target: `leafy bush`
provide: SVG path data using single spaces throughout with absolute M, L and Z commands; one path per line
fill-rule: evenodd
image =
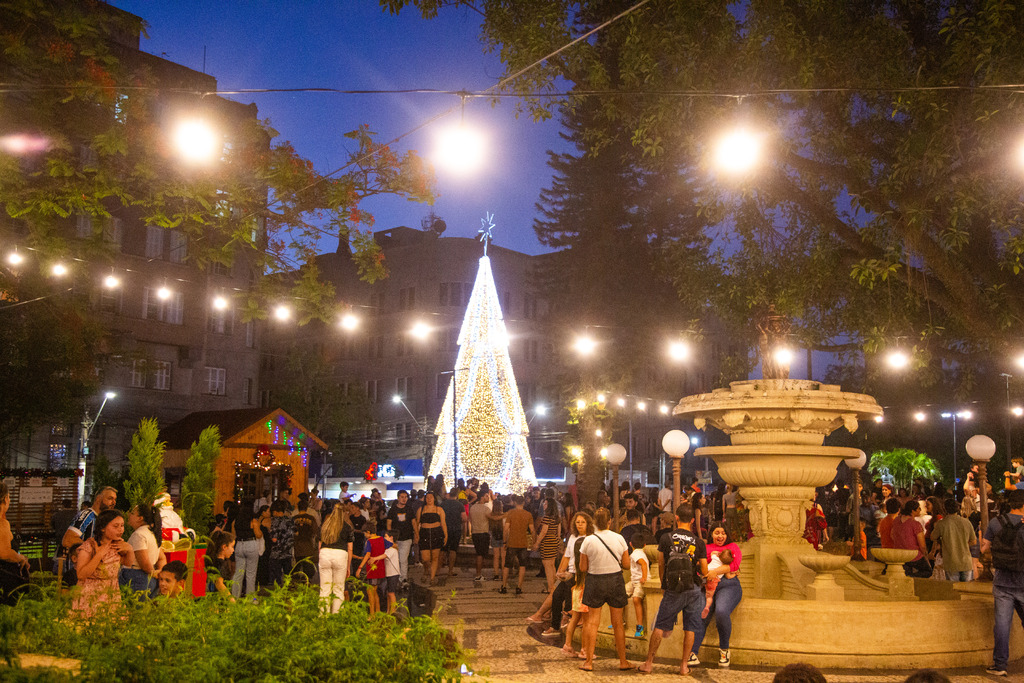
M 144 602 L 102 616 L 85 628 L 68 613 L 69 599 L 43 590 L 42 599 L 23 599 L 16 607 L 0 609 L 0 656 L 9 660 L 17 652 L 81 659 L 82 665 L 78 681 L 328 681 L 334 683 L 365 681 L 421 682 L 461 680 L 460 669 L 466 655 L 448 631 L 430 616 L 399 620 L 381 612 L 370 618 L 364 602 L 347 602 L 338 614 L 322 615 L 317 590 L 293 585 L 260 597 L 258 604 L 247 601 L 232 602 L 218 595 L 198 600 L 181 599 Z M 48 681 L 72 680 L 55 671 L 39 670 L 37 679 L 32 671 L 20 672 L 15 680 Z
M 191 445 L 191 454 L 186 463 L 186 473 L 181 486 L 181 501 L 183 523 L 188 527 L 196 530 L 198 534 L 207 534 L 213 517 L 214 488 L 215 484 L 214 465 L 221 452 L 221 438 L 218 426 L 210 426 L 203 430 L 198 440 Z
M 155 498 L 166 489 L 163 466 L 166 443 L 158 441 L 159 433 L 156 419 L 145 418 L 140 421 L 138 431 L 132 436 L 132 445 L 127 457 L 130 464 L 125 490 L 129 510 L 138 505 L 152 505 Z

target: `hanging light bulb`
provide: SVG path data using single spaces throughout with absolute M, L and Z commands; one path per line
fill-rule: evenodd
M 166 300 L 170 298 L 172 294 L 171 290 L 165 285 L 158 288 L 156 293 L 158 298 L 161 300 Z
M 13 266 L 18 266 L 24 262 L 24 258 L 22 254 L 15 250 L 8 255 L 8 263 Z
M 886 361 L 889 366 L 894 369 L 904 369 L 910 364 L 910 357 L 905 352 L 896 350 L 889 353 L 886 357 Z
M 117 288 L 120 284 L 120 281 L 115 275 L 111 274 L 105 277 L 103 283 L 106 288 L 111 289 Z
M 291 310 L 288 306 L 284 305 L 277 305 L 274 310 L 274 315 L 277 320 L 282 321 L 286 321 L 290 319 L 291 315 Z
M 353 331 L 359 327 L 359 319 L 354 313 L 346 313 L 341 316 L 340 323 L 341 328 L 347 331 Z
M 794 358 L 794 354 L 790 349 L 783 347 L 776 349 L 773 355 L 774 360 L 781 365 L 787 365 L 791 364 Z
M 669 412 L 669 406 L 665 404 L 662 404 L 659 408 L 659 412 L 667 415 Z
M 582 410 L 586 408 L 586 401 L 582 399 L 578 399 L 576 402 L 576 406 L 577 410 Z
M 228 301 L 223 295 L 218 295 L 213 298 L 212 303 L 213 308 L 216 310 L 222 311 L 228 308 Z
M 582 356 L 589 356 L 594 352 L 597 346 L 597 342 L 593 338 L 586 335 L 578 336 L 573 345 L 573 349 Z
M 675 361 L 685 361 L 689 356 L 689 347 L 687 343 L 681 340 L 677 340 L 669 343 L 668 352 L 670 358 Z
M 636 405 L 638 411 L 645 411 L 647 406 L 646 402 L 644 401 L 639 401 Z
M 223 151 L 223 145 L 218 143 L 217 137 L 213 129 L 204 121 L 196 119 L 179 122 L 174 131 L 173 139 L 175 147 L 180 155 L 185 161 L 193 163 L 204 163 L 212 160 Z
M 60 263 L 55 263 L 51 268 L 51 272 L 54 276 L 58 277 L 62 277 L 68 273 L 68 268 L 64 264 Z
M 714 157 L 716 167 L 726 172 L 737 174 L 748 172 L 756 166 L 760 158 L 762 142 L 759 136 L 744 128 L 738 128 L 720 137 L 715 146 Z
M 483 164 L 485 141 L 481 134 L 462 123 L 458 127 L 453 127 L 441 132 L 438 138 L 435 159 L 437 165 L 451 172 L 462 175 L 475 171 Z

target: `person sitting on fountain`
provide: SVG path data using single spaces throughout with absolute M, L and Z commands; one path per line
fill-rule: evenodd
M 718 586 L 720 579 L 717 574 L 710 575 L 705 586 L 706 604 L 701 615 L 702 618 L 707 618 L 711 608 L 715 592 Z M 710 572 L 724 565 L 728 565 L 732 563 L 733 559 L 732 553 L 727 549 L 725 550 L 710 552 L 711 558 L 708 564 L 708 570 Z M 725 576 L 732 578 L 728 572 Z

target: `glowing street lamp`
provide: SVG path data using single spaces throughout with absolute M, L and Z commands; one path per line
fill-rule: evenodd
M 223 145 L 218 143 L 217 136 L 212 128 L 202 120 L 196 119 L 190 119 L 179 123 L 175 129 L 173 135 L 174 145 L 182 159 L 190 163 L 205 163 L 211 161 L 223 151 Z
M 283 322 L 289 320 L 292 314 L 291 310 L 288 306 L 284 305 L 278 305 L 274 310 L 274 317 L 278 320 Z
M 15 266 L 21 265 L 24 261 L 24 256 L 15 250 L 8 255 L 7 260 L 10 265 Z
M 577 411 L 578 410 L 583 410 L 585 409 L 587 404 L 585 400 L 583 399 L 577 399 L 576 404 Z
M 593 354 L 597 346 L 597 342 L 591 337 L 584 335 L 577 337 L 573 344 L 573 348 L 580 356 L 589 356 Z
M 784 346 L 775 350 L 773 354 L 774 359 L 779 365 L 789 366 L 794 359 L 794 355 L 792 351 Z
M 669 406 L 666 404 L 662 404 L 659 408 L 659 412 L 664 415 L 670 414 L 669 413 Z
M 1024 416 L 1024 407 L 1019 406 L 1015 406 L 1011 409 L 1011 413 L 1016 417 Z
M 212 301 L 212 305 L 215 310 L 222 311 L 228 309 L 228 300 L 223 296 L 219 295 L 214 297 Z
M 353 331 L 359 327 L 359 317 L 351 313 L 346 313 L 341 316 L 339 324 L 341 328 L 347 331 Z
M 105 276 L 103 284 L 108 289 L 114 289 L 120 286 L 120 280 L 112 274 Z
M 171 297 L 172 293 L 170 289 L 166 286 L 161 286 L 156 293 L 157 297 L 161 300 L 167 300 Z
M 907 368 L 910 362 L 910 357 L 904 351 L 893 351 L 888 354 L 886 358 L 886 362 L 892 369 L 901 370 Z
M 423 340 L 427 339 L 432 329 L 424 322 L 416 322 L 410 330 L 410 335 L 419 340 Z
M 671 360 L 679 362 L 684 361 L 689 357 L 690 350 L 688 343 L 681 341 L 674 341 L 669 344 L 668 353 Z
M 745 128 L 738 128 L 722 136 L 716 144 L 714 152 L 714 159 L 716 167 L 728 173 L 735 174 L 740 174 L 748 172 L 754 168 L 760 160 L 762 143 L 761 138 Z
M 51 270 L 52 275 L 58 277 L 62 277 L 68 273 L 68 268 L 62 263 L 56 263 L 52 265 Z
M 484 137 L 478 132 L 460 124 L 459 126 L 450 128 L 442 132 L 438 137 L 435 157 L 435 161 L 440 167 L 457 174 L 467 174 L 476 170 L 483 164 L 485 143 Z
M 918 411 L 914 413 L 914 419 L 918 422 L 924 422 L 927 418 L 927 414 L 922 411 Z

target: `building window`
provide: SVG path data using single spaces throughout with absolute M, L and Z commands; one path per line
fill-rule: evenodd
M 147 225 L 145 257 L 155 259 L 162 259 L 164 255 L 164 246 L 165 232 L 163 228 L 157 226 Z
M 446 307 L 448 304 L 448 283 L 443 282 L 439 284 L 439 292 L 438 305 L 441 307 Z
M 152 377 L 152 388 L 158 390 L 169 391 L 171 388 L 171 363 L 168 361 L 155 361 L 151 363 L 153 368 Z
M 212 272 L 214 275 L 231 277 L 231 266 L 223 264 L 215 261 L 212 265 Z
M 367 400 L 371 403 L 377 403 L 378 401 L 379 380 L 368 380 L 366 383 L 366 394 Z
M 212 310 L 209 315 L 208 320 L 208 331 L 212 333 L 221 334 L 231 334 L 233 330 L 233 317 L 230 310 Z
M 451 293 L 449 301 L 449 305 L 454 306 L 462 306 L 462 283 L 455 283 L 450 283 L 450 291 Z
M 368 337 L 368 357 L 372 359 L 384 358 L 384 336 Z
M 180 325 L 183 319 L 183 307 L 184 295 L 180 292 L 174 292 L 165 300 L 161 300 L 157 295 L 157 289 L 146 287 L 144 291 L 143 304 L 143 318 Z
M 145 388 L 146 361 L 142 360 L 133 360 L 130 382 L 130 386 L 134 388 Z
M 49 454 L 51 466 L 65 464 L 68 456 L 68 445 L 66 444 L 55 443 L 49 445 Z
M 226 395 L 226 372 L 225 368 L 206 367 L 206 375 L 207 389 L 206 393 L 212 395 Z
M 93 233 L 92 228 L 92 217 L 88 214 L 78 214 L 76 217 L 76 234 L 78 238 L 86 239 L 91 238 Z
M 51 435 L 56 436 L 70 436 L 70 428 L 68 423 L 55 423 L 51 425 Z
M 243 395 L 242 399 L 244 404 L 248 405 L 252 403 L 253 390 L 254 382 L 252 378 L 246 378 L 243 389 Z
M 399 310 L 413 310 L 415 307 L 415 287 L 401 288 L 399 294 Z
M 187 254 L 187 236 L 179 230 L 170 230 L 169 233 L 170 240 L 169 261 L 175 263 L 183 263 Z
M 436 398 L 442 400 L 446 398 L 448 387 L 451 377 L 451 373 L 439 373 L 436 377 Z
M 260 407 L 264 408 L 268 408 L 270 406 L 271 398 L 271 390 L 261 390 L 260 395 Z
M 522 339 L 523 356 L 523 360 L 527 362 L 537 362 L 539 355 L 539 342 L 535 339 Z
M 523 317 L 526 319 L 533 320 L 537 318 L 537 300 L 535 296 L 526 295 L 524 298 L 524 310 Z
M 384 302 L 384 298 L 383 293 L 378 292 L 376 293 L 371 293 L 369 300 L 369 306 L 374 316 L 379 316 L 383 312 Z
M 105 287 L 100 291 L 99 306 L 100 311 L 106 313 L 119 314 L 122 309 L 123 294 L 121 288 L 113 289 L 109 289 Z
M 103 235 L 104 241 L 121 246 L 123 238 L 123 222 L 121 218 L 115 217 L 111 217 L 105 225 Z
M 396 379 L 395 391 L 397 395 L 404 399 L 408 399 L 409 395 L 410 377 L 400 377 Z
M 251 320 L 250 322 L 246 323 L 245 332 L 246 337 L 245 342 L 247 348 L 255 348 L 255 328 L 254 324 Z

